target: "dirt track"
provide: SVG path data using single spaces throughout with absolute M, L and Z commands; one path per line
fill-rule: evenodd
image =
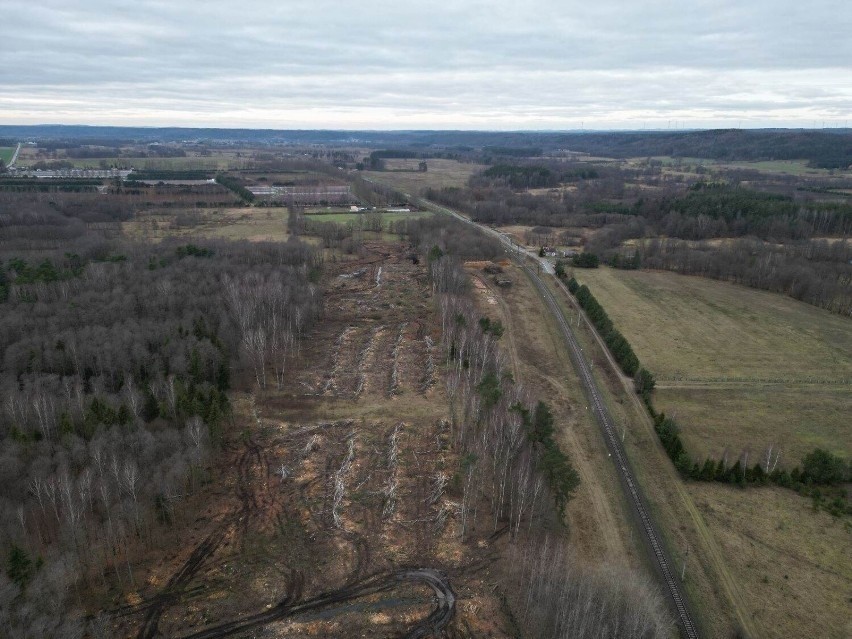
M 217 639 L 286 619 L 294 618 L 313 612 L 322 611 L 327 614 L 345 614 L 349 608 L 344 604 L 379 593 L 386 593 L 402 582 L 414 582 L 430 586 L 434 592 L 434 608 L 427 617 L 413 624 L 402 636 L 412 639 L 421 639 L 431 636 L 438 636 L 451 620 L 455 611 L 456 597 L 445 575 L 434 569 L 422 568 L 405 570 L 370 577 L 357 584 L 322 594 L 299 603 L 287 598 L 281 601 L 272 608 L 190 634 L 184 635 L 179 639 Z M 370 610 L 379 610 L 392 604 L 380 599 L 370 603 Z

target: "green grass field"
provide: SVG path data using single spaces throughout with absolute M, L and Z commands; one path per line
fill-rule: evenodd
M 702 166 L 711 171 L 726 169 L 744 169 L 758 171 L 769 174 L 783 174 L 801 177 L 822 177 L 831 175 L 840 176 L 849 176 L 852 172 L 836 170 L 832 173 L 829 169 L 813 168 L 808 165 L 808 160 L 804 159 L 788 160 L 746 161 L 719 161 L 705 158 L 658 156 L 653 158 L 660 161 L 665 167 L 672 168 L 683 166 Z M 633 158 L 628 162 L 635 163 L 643 163 L 646 158 Z
M 1 160 L 5 166 L 10 162 L 13 155 L 15 151 L 15 147 L 0 147 L 0 162 Z
M 809 167 L 807 159 L 797 160 L 755 161 L 751 162 L 742 161 L 738 162 L 718 162 L 715 166 L 730 168 L 738 168 L 755 170 L 767 173 L 785 174 L 797 176 L 827 176 L 832 172 L 828 169 L 816 168 Z M 834 171 L 834 175 L 849 175 L 849 171 L 838 171 Z
M 589 287 L 633 347 L 643 365 L 657 375 L 659 387 L 654 401 L 659 409 L 675 415 L 681 425 L 687 448 L 697 456 L 721 454 L 726 448 L 733 457 L 746 449 L 758 456 L 769 443 L 779 445 L 788 465 L 798 464 L 803 454 L 820 445 L 841 454 L 852 454 L 852 427 L 848 416 L 852 413 L 852 322 L 848 319 L 777 294 L 706 279 L 662 272 L 600 270 L 575 270 L 576 279 Z

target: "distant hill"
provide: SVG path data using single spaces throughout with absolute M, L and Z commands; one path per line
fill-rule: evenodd
M 651 156 L 696 157 L 720 160 L 756 160 L 809 159 L 814 166 L 831 168 L 852 166 L 852 129 L 805 130 L 801 129 L 765 129 L 753 130 L 731 129 L 694 131 L 564 132 L 416 131 L 281 130 L 253 129 L 112 127 L 64 125 L 8 126 L 0 126 L 0 137 L 12 140 L 68 141 L 78 144 L 116 145 L 123 142 L 203 142 L 220 143 L 357 145 L 375 148 L 416 149 L 425 154 L 431 149 L 473 151 L 496 155 L 521 155 L 529 149 L 529 156 L 559 149 L 617 158 Z

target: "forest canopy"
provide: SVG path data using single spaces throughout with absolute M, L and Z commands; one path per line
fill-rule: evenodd
M 206 460 L 222 444 L 223 427 L 231 412 L 227 391 L 242 361 L 255 371 L 268 365 L 279 378 L 287 364 L 290 352 L 322 309 L 321 293 L 311 281 L 311 273 L 320 266 L 318 253 L 302 242 L 258 243 L 220 241 L 197 245 L 170 241 L 145 245 L 106 237 L 77 218 L 23 199 L 12 211 L 0 213 L 0 544 L 5 566 L 0 575 L 0 624 L 19 633 L 37 631 L 39 636 L 79 636 L 82 620 L 72 615 L 56 615 L 73 591 L 111 574 L 121 583 L 134 584 L 133 563 L 161 527 L 170 525 L 182 499 L 205 481 Z

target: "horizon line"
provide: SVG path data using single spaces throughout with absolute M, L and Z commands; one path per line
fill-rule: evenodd
M 50 122 L 33 124 L 0 123 L 0 128 L 29 128 L 52 127 L 86 128 L 137 129 L 156 130 L 160 129 L 240 131 L 354 132 L 377 133 L 422 133 L 441 132 L 464 133 L 515 133 L 538 134 L 569 133 L 625 133 L 670 132 L 677 133 L 723 131 L 811 131 L 815 132 L 828 131 L 852 131 L 852 127 L 846 126 L 800 127 L 782 126 L 762 126 L 746 127 L 738 126 L 716 127 L 674 127 L 610 128 L 589 128 L 585 127 L 562 129 L 531 129 L 527 128 L 509 129 L 465 128 L 396 128 L 390 129 L 326 127 L 298 128 L 300 127 L 278 128 L 247 126 L 204 126 L 132 124 L 93 124 Z

